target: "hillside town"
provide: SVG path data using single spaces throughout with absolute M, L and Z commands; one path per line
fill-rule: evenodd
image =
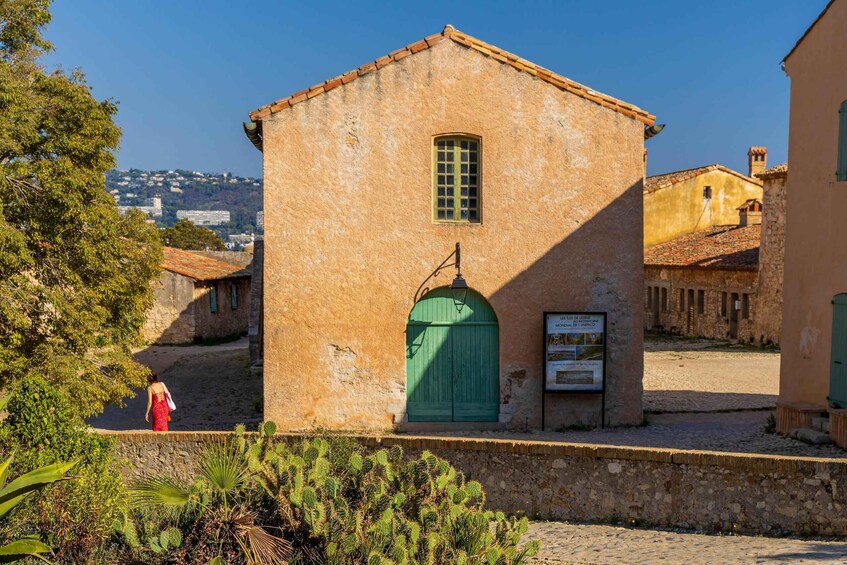
M 126 117 L 100 82 L 106 63 L 89 76 L 44 64 L 65 59 L 67 25 L 96 25 L 106 8 L 80 5 L 78 14 L 48 0 L 0 1 L 0 479 L 0 561 L 57 563 L 431 565 L 847 563 L 847 248 L 845 226 L 847 175 L 847 0 L 753 6 L 640 6 L 646 15 L 661 13 L 690 33 L 693 21 L 719 16 L 726 24 L 706 50 L 649 48 L 678 34 L 662 27 L 637 48 L 625 39 L 643 31 L 626 5 L 616 17 L 592 5 L 531 3 L 540 27 L 568 39 L 551 21 L 603 17 L 617 34 L 584 27 L 598 52 L 579 54 L 588 64 L 538 54 L 538 46 L 509 19 L 456 6 L 459 25 L 406 22 L 387 6 L 378 18 L 392 29 L 351 45 L 330 14 L 290 13 L 301 29 L 328 29 L 319 47 L 284 37 L 280 6 L 267 6 L 267 21 L 250 15 L 258 40 L 238 53 L 261 60 L 262 45 L 284 45 L 289 58 L 315 67 L 242 61 L 251 80 L 238 80 L 238 65 L 218 62 L 234 78 L 213 94 L 189 91 L 205 123 L 184 123 L 148 138 L 137 120 L 157 120 L 131 92 Z M 694 68 L 700 56 L 757 78 L 746 87 L 763 108 L 751 109 L 744 97 L 719 97 L 701 119 L 688 120 L 702 89 L 719 88 L 679 74 L 678 58 Z M 202 57 L 226 44 L 178 6 L 170 6 L 175 25 L 207 41 Z M 244 22 L 240 8 L 210 3 L 209 21 Z M 600 62 L 607 50 L 615 57 L 641 50 L 622 67 Z M 768 31 L 734 32 L 754 13 Z M 136 6 L 110 6 L 108 10 L 149 22 Z M 568 77 L 581 70 L 610 95 Z M 773 68 L 737 63 L 738 49 Z M 196 171 L 205 167 L 254 172 L 252 176 Z M 192 45 L 173 45 L 174 57 L 190 57 Z M 345 72 L 345 49 L 363 60 Z M 232 121 L 227 105 L 241 107 L 243 122 Z M 142 162 L 161 163 L 161 171 L 129 167 Z M 117 55 L 127 49 L 111 31 Z M 714 137 L 703 120 L 720 122 Z

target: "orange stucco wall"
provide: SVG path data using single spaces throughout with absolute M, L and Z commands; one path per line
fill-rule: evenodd
M 608 311 L 607 424 L 633 424 L 641 421 L 642 332 L 642 174 L 643 124 L 543 82 L 447 40 L 434 47 L 264 119 L 265 237 L 264 349 L 265 415 L 287 429 L 318 427 L 386 430 L 402 419 L 405 411 L 405 325 L 417 288 L 460 240 L 463 250 L 463 272 L 469 284 L 489 300 L 500 321 L 500 421 L 517 428 L 540 426 L 542 314 L 545 310 Z M 461 131 L 482 137 L 482 223 L 474 225 L 436 224 L 432 218 L 432 140 L 435 135 Z M 596 396 L 548 396 L 548 427 L 577 422 L 598 423 L 600 403 Z M 435 282 L 449 285 L 450 269 Z
M 830 303 L 835 294 L 847 291 L 847 182 L 836 182 L 839 104 L 847 98 L 847 0 L 836 0 L 822 19 L 818 21 L 784 65 L 791 82 L 789 149 L 789 172 L 786 190 L 786 226 L 783 323 L 780 345 L 782 350 L 780 389 L 780 402 L 806 402 L 825 405 L 828 391 L 831 338 L 832 307 Z

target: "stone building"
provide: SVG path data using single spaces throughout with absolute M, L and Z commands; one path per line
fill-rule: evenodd
M 671 240 L 677 237 L 720 226 L 733 225 L 738 221 L 737 207 L 746 200 L 755 199 L 761 201 L 763 196 L 762 181 L 753 176 L 765 170 L 767 152 L 765 148 L 753 146 L 748 149 L 748 175 L 742 174 L 717 164 L 647 177 L 644 186 L 644 247 Z
M 779 343 L 782 323 L 783 283 L 786 209 L 785 211 L 786 184 L 788 164 L 780 164 L 756 175 L 764 181 L 763 194 L 763 210 L 759 257 L 759 264 L 756 297 L 761 307 L 756 309 L 754 324 L 754 336 L 759 343 Z
M 832 0 L 782 62 L 791 82 L 789 135 L 790 174 L 786 191 L 786 221 L 783 316 L 782 323 L 780 389 L 777 407 L 777 429 L 784 434 L 795 428 L 810 428 L 813 418 L 829 411 L 829 429 L 834 441 L 847 447 L 847 417 L 843 411 L 847 404 L 847 253 L 847 98 L 847 0 Z
M 645 251 L 645 277 L 644 320 L 645 330 L 717 339 L 731 339 L 752 343 L 756 338 L 753 320 L 756 308 L 760 230 L 760 224 L 750 224 L 743 226 L 739 224 L 706 229 L 649 247 Z
M 231 251 L 232 258 L 225 260 L 207 254 L 212 252 L 195 252 L 165 247 L 161 276 L 154 286 L 154 302 L 142 331 L 142 336 L 146 341 L 159 344 L 184 344 L 219 338 L 230 337 L 246 333 L 250 306 L 250 268 L 245 266 Z
M 640 297 L 642 292 L 643 154 L 645 127 L 654 125 L 654 117 L 634 106 L 598 92 L 447 26 L 444 31 L 250 113 L 246 135 L 264 154 L 264 287 L 264 350 L 265 416 L 287 430 L 309 427 L 381 430 L 419 425 L 528 428 L 541 426 L 543 315 L 545 311 L 606 312 L 605 425 L 640 423 L 643 362 Z M 546 425 L 599 424 L 602 399 L 598 394 L 546 395 Z M 439 276 L 431 276 L 456 247 L 461 242 L 461 272 L 471 288 L 465 297 L 451 299 L 452 266 Z

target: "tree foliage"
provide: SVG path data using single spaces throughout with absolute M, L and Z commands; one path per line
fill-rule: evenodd
M 146 370 L 132 360 L 130 353 L 152 299 L 150 281 L 157 276 L 161 259 L 161 243 L 154 227 L 146 223 L 142 213 L 119 214 L 112 197 L 105 190 L 104 173 L 113 168 L 121 130 L 112 121 L 117 109 L 113 100 L 95 100 L 81 72 L 47 72 L 38 59 L 53 47 L 40 36 L 44 25 L 50 21 L 49 0 L 0 0 L 0 388 L 31 374 L 42 375 L 65 391 L 82 417 L 100 411 L 105 404 L 117 402 L 143 381 Z
M 180 219 L 172 226 L 161 230 L 162 243 L 167 246 L 187 250 L 224 250 L 225 246 L 224 242 L 216 232 L 208 228 L 200 226 L 196 226 L 193 222 L 187 219 Z

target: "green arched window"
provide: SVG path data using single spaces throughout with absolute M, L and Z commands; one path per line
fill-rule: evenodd
M 479 222 L 481 217 L 481 147 L 479 138 L 467 136 L 442 136 L 434 139 L 433 148 L 433 197 L 434 219 L 438 222 Z

